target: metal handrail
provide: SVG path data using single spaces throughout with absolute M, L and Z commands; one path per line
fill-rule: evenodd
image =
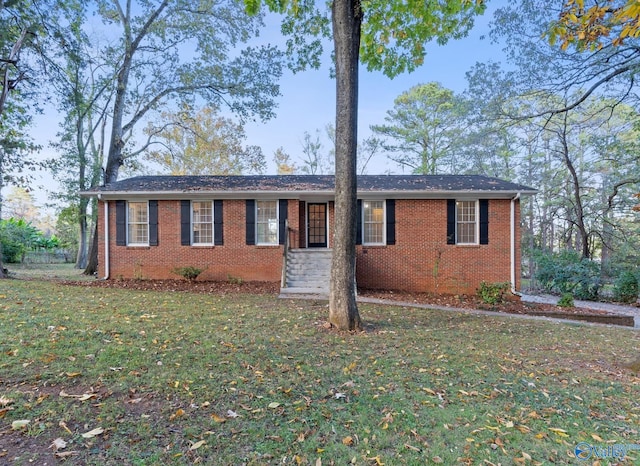
M 288 252 L 290 245 L 289 232 L 290 234 L 288 219 L 286 219 L 284 227 L 285 229 L 285 240 L 283 254 L 283 263 L 281 277 L 281 288 L 286 288 L 286 273 L 288 257 Z

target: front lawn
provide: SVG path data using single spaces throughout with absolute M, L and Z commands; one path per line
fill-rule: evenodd
M 631 329 L 576 325 L 362 304 L 360 309 L 367 331 L 352 336 L 325 329 L 326 302 L 280 300 L 270 295 L 163 292 L 62 285 L 44 281 L 3 280 L 0 289 L 0 464 L 56 464 L 68 457 L 68 464 L 114 465 L 251 464 L 369 465 L 382 464 L 578 464 L 573 451 L 580 441 L 599 448 L 640 443 L 640 379 L 623 366 L 640 354 L 640 334 Z M 637 463 L 640 451 L 627 451 L 624 464 Z

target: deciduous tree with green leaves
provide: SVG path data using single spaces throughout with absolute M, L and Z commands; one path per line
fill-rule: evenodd
M 78 209 L 77 215 L 73 216 L 78 222 L 78 241 L 75 268 L 85 269 L 88 263 L 89 235 L 97 217 L 96 201 L 78 196 L 80 192 L 99 184 L 102 172 L 105 132 L 111 98 L 114 92 L 113 79 L 115 73 L 107 64 L 83 28 L 87 12 L 87 4 L 77 1 L 67 1 L 52 12 L 60 29 L 53 34 L 51 52 L 48 58 L 48 67 L 52 75 L 51 86 L 57 99 L 57 105 L 63 117 L 57 139 L 52 145 L 58 150 L 56 156 L 47 161 L 47 165 L 55 179 L 59 182 L 62 189 L 51 195 L 64 203 Z
M 293 64 L 302 68 L 319 64 L 322 47 L 321 37 L 333 37 L 336 85 L 335 186 L 335 218 L 333 254 L 330 283 L 329 320 L 332 325 L 343 330 L 360 330 L 361 322 L 355 297 L 356 189 L 357 156 L 358 68 L 361 60 L 369 70 L 381 70 L 389 77 L 413 70 L 424 63 L 426 42 L 434 40 L 443 45 L 450 39 L 464 36 L 473 24 L 473 18 L 485 10 L 484 0 L 452 0 L 445 2 L 429 2 L 393 0 L 333 0 L 325 10 L 313 0 L 304 0 L 288 3 L 284 0 L 265 0 L 268 9 L 286 14 L 282 31 L 290 36 L 288 43 L 290 49 L 299 51 Z M 245 0 L 247 11 L 256 15 L 260 8 L 260 0 Z
M 273 116 L 274 100 L 279 93 L 277 81 L 281 74 L 281 53 L 270 45 L 240 48 L 257 34 L 262 24 L 262 16 L 246 16 L 242 3 L 231 0 L 193 2 L 189 0 L 97 0 L 97 13 L 113 34 L 118 34 L 117 42 L 106 47 L 103 54 L 110 62 L 115 72 L 115 91 L 111 108 L 111 124 L 103 183 L 117 182 L 121 166 L 147 149 L 157 134 L 148 132 L 145 142 L 135 145 L 136 128 L 152 114 L 171 104 L 190 104 L 198 97 L 210 105 L 219 106 L 225 105 L 242 118 L 260 118 L 265 120 Z M 93 274 L 97 267 L 97 248 L 92 247 L 89 264 L 84 273 Z
M 24 185 L 29 176 L 16 175 L 19 171 L 33 162 L 26 157 L 37 148 L 25 130 L 31 121 L 30 109 L 37 100 L 34 94 L 39 88 L 35 60 L 41 48 L 39 42 L 39 36 L 46 28 L 47 14 L 50 4 L 47 0 L 36 1 L 2 0 L 0 4 L 0 74 L 0 191 L 5 184 L 18 181 Z M 5 272 L 0 253 L 0 278 L 6 278 Z M 0 192 L 0 215 L 2 211 L 2 200 Z

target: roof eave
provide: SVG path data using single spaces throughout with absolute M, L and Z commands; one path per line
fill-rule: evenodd
M 200 190 L 196 191 L 84 191 L 79 194 L 83 197 L 96 197 L 101 200 L 138 199 L 170 200 L 191 199 L 259 199 L 264 198 L 299 199 L 325 197 L 332 198 L 336 195 L 334 190 L 284 191 L 249 190 L 245 191 L 215 191 Z M 410 191 L 398 190 L 358 190 L 356 194 L 360 197 L 403 199 L 433 199 L 456 198 L 476 198 L 481 197 L 491 199 L 503 199 L 512 198 L 518 195 L 535 195 L 539 191 L 527 189 L 519 190 L 508 190 L 414 190 Z

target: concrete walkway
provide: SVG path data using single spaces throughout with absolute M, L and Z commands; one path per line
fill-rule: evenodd
M 638 307 L 601 302 L 574 300 L 575 307 L 579 308 L 604 311 L 621 315 L 632 316 L 640 318 L 640 308 Z M 560 298 L 552 295 L 528 295 L 522 294 L 522 301 L 535 303 L 550 304 L 557 304 Z

